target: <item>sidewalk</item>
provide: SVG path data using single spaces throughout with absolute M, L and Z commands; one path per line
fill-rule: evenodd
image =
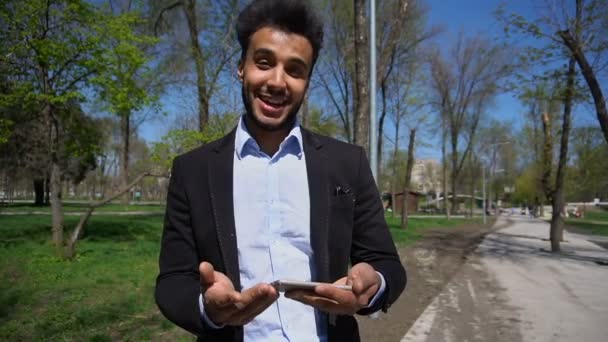
M 401 341 L 605 341 L 608 334 L 608 266 L 601 266 L 608 264 L 608 251 L 586 240 L 580 235 L 564 233 L 563 253 L 557 255 L 550 252 L 549 225 L 541 220 L 513 216 L 500 218 L 496 226 L 504 225 L 510 219 L 512 224 L 488 235 L 462 268 L 427 308 Z

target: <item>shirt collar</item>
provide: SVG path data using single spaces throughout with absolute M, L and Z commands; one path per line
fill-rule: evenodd
M 244 116 L 241 116 L 236 130 L 235 147 L 236 153 L 238 158 L 241 159 L 248 154 L 252 153 L 254 151 L 261 151 L 258 144 L 249 132 L 245 124 Z M 301 130 L 299 121 L 297 119 L 293 127 L 280 145 L 279 150 L 288 149 L 287 152 L 291 152 L 299 158 L 301 158 L 303 153 L 303 147 Z

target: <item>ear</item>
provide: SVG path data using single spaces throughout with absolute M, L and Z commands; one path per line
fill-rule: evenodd
M 241 59 L 238 64 L 237 69 L 237 75 L 240 81 L 242 82 L 243 80 L 243 75 L 244 63 L 242 59 Z

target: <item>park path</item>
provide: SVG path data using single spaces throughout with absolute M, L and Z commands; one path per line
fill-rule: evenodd
M 563 253 L 557 254 L 549 253 L 549 225 L 541 220 L 512 216 L 510 225 L 487 235 L 461 269 L 419 317 L 403 338 L 401 342 L 436 341 L 587 341 L 605 341 L 608 333 L 608 251 L 588 241 L 582 235 L 564 233 Z M 506 218 L 500 218 L 496 225 L 506 222 Z

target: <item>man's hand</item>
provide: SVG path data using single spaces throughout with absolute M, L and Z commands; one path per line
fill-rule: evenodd
M 274 302 L 279 297 L 278 293 L 273 287 L 268 284 L 259 284 L 240 293 L 235 290 L 234 286 L 228 277 L 222 273 L 215 271 L 212 265 L 207 262 L 202 262 L 199 266 L 201 289 L 203 297 L 205 313 L 210 320 L 217 325 L 235 325 L 235 326 L 247 324 Z
M 345 315 L 353 315 L 358 311 L 366 307 L 381 286 L 381 279 L 372 266 L 366 263 L 359 263 L 352 267 L 347 277 L 344 277 L 333 283 L 339 285 L 352 285 L 352 291 L 343 290 L 329 285 L 320 285 L 316 287 L 314 291 L 305 291 L 297 290 L 285 292 L 285 296 L 329 313 Z

